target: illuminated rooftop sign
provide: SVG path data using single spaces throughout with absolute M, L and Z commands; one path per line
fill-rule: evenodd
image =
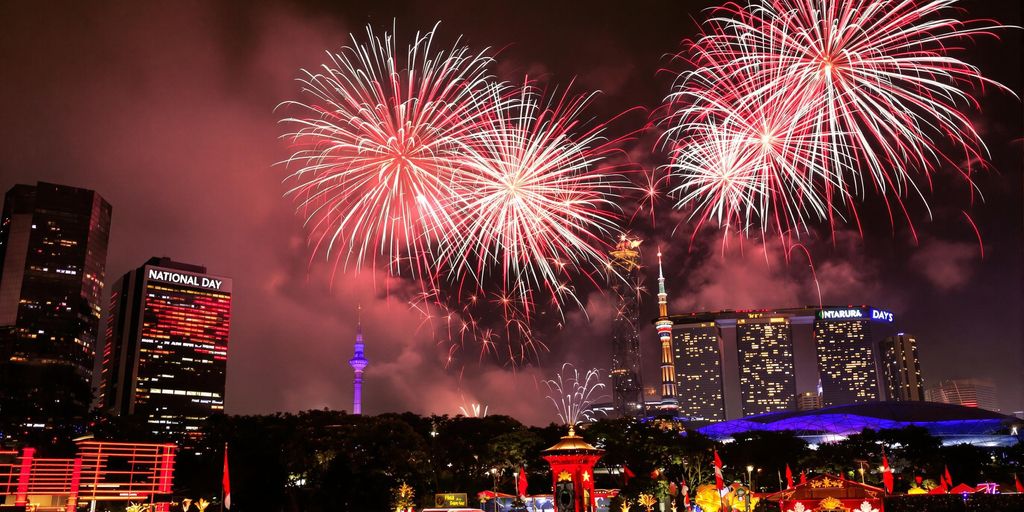
M 231 279 L 176 270 L 163 269 L 158 267 L 146 266 L 146 278 L 151 281 L 156 281 L 176 284 L 224 292 L 230 292 Z
M 871 308 L 863 308 L 852 307 L 848 308 L 824 309 L 818 312 L 817 317 L 821 320 L 870 320 L 890 323 L 894 322 L 894 316 L 892 312 Z

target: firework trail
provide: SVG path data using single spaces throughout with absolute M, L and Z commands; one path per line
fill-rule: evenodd
M 933 173 L 942 166 L 955 166 L 974 192 L 972 163 L 963 168 L 943 150 L 952 146 L 965 162 L 984 161 L 985 147 L 962 109 L 979 107 L 972 90 L 989 85 L 1006 88 L 983 77 L 977 68 L 951 55 L 958 45 L 1005 27 L 993 22 L 953 19 L 955 0 L 751 0 L 744 4 L 729 3 L 712 11 L 701 36 L 680 56 L 696 68 L 681 74 L 665 106 L 669 126 L 666 139 L 674 150 L 672 167 L 680 181 L 678 207 L 695 206 L 696 214 L 726 226 L 776 228 L 781 232 L 806 226 L 809 220 L 843 221 L 842 210 L 857 223 L 854 201 L 872 191 L 884 199 L 891 212 L 897 208 L 909 219 L 902 199 L 915 194 L 923 201 Z M 744 148 L 743 141 L 761 141 Z
M 600 371 L 596 369 L 590 369 L 581 377 L 579 370 L 569 363 L 564 363 L 556 378 L 544 381 L 551 394 L 547 396 L 554 406 L 561 421 L 566 424 L 572 426 L 584 421 L 594 421 L 595 417 L 592 407 L 597 401 L 608 397 L 599 393 L 605 386 L 600 380 Z
M 485 418 L 488 414 L 488 406 L 480 403 L 471 403 L 460 406 L 459 410 L 462 415 L 468 418 Z
M 296 183 L 287 193 L 295 199 L 299 213 L 306 218 L 315 252 L 323 252 L 342 267 L 383 266 L 396 275 L 404 270 L 416 276 L 429 271 L 431 245 L 437 238 L 449 235 L 456 223 L 448 206 L 459 169 L 458 140 L 476 130 L 482 116 L 494 106 L 476 98 L 488 89 L 490 56 L 472 52 L 458 42 L 448 48 L 438 49 L 434 42 L 435 29 L 417 36 L 403 52 L 392 32 L 378 36 L 368 26 L 364 42 L 352 35 L 350 44 L 337 53 L 329 53 L 330 62 L 299 79 L 305 99 L 280 105 L 299 113 L 281 121 L 293 131 L 284 136 L 297 149 L 287 163 L 299 166 L 289 178 Z

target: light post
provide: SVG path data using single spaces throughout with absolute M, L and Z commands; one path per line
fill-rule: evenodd
M 746 468 L 748 478 L 747 483 L 747 487 L 752 487 L 751 482 L 752 473 L 754 469 L 754 465 L 747 465 Z

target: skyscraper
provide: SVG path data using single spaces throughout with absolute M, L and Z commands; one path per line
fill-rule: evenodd
M 168 258 L 152 258 L 141 267 L 127 273 L 115 283 L 111 293 L 106 342 L 102 359 L 100 405 L 114 415 L 135 415 L 145 419 L 154 434 L 186 442 L 199 435 L 202 424 L 210 414 L 223 411 L 231 309 L 231 279 L 208 274 L 205 267 L 172 261 Z
M 616 301 L 616 314 L 612 323 L 612 360 L 611 371 L 613 408 L 619 416 L 640 416 L 645 413 L 643 393 L 641 357 L 639 339 L 639 308 L 641 283 L 640 262 L 640 240 L 623 235 L 614 250 L 610 252 L 611 258 L 611 267 L 608 273 L 609 286 Z
M 901 333 L 885 338 L 881 344 L 881 361 L 884 377 L 884 384 L 888 400 L 895 401 L 924 401 L 924 390 L 916 341 L 916 337 L 910 334 Z
M 819 312 L 815 323 L 814 336 L 819 374 L 822 390 L 822 401 L 824 407 L 864 402 L 878 401 L 879 395 L 873 341 L 871 335 L 871 316 L 867 311 L 876 311 L 860 307 L 834 309 L 824 309 Z
M 16 185 L 6 193 L 0 226 L 0 376 L 0 417 L 8 424 L 41 427 L 70 423 L 86 414 L 93 396 L 90 387 L 99 326 L 112 207 L 95 191 L 41 182 L 35 185 Z
M 691 324 L 677 324 L 674 329 L 674 362 L 680 415 L 695 421 L 716 422 L 726 420 L 725 411 L 719 330 L 713 321 Z
M 767 316 L 763 318 L 737 320 L 737 347 L 740 375 L 740 387 L 743 415 L 747 416 L 766 413 L 793 410 L 795 404 L 796 386 L 791 328 L 788 318 L 779 316 Z
M 674 360 L 674 353 L 672 341 L 672 331 L 673 321 L 668 317 L 667 302 L 667 294 L 662 266 L 661 254 L 659 250 L 658 257 L 659 272 L 658 277 L 658 294 L 659 316 L 655 324 L 661 346 L 661 401 L 658 407 L 663 413 L 675 414 L 678 410 L 678 403 L 676 383 L 676 374 Z
M 364 347 L 361 317 L 357 324 L 356 337 L 354 347 L 354 356 L 348 361 L 354 372 L 353 395 L 353 402 L 352 413 L 356 415 L 361 415 L 361 393 L 363 378 L 363 373 L 368 364 L 368 360 L 364 357 Z

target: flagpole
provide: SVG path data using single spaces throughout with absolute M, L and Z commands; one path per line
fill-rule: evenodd
M 225 504 L 224 502 L 225 494 L 223 482 L 223 473 L 222 476 L 221 500 L 221 512 L 225 512 Z M 227 465 L 227 454 L 228 444 L 226 441 L 224 444 L 224 451 L 225 469 Z

